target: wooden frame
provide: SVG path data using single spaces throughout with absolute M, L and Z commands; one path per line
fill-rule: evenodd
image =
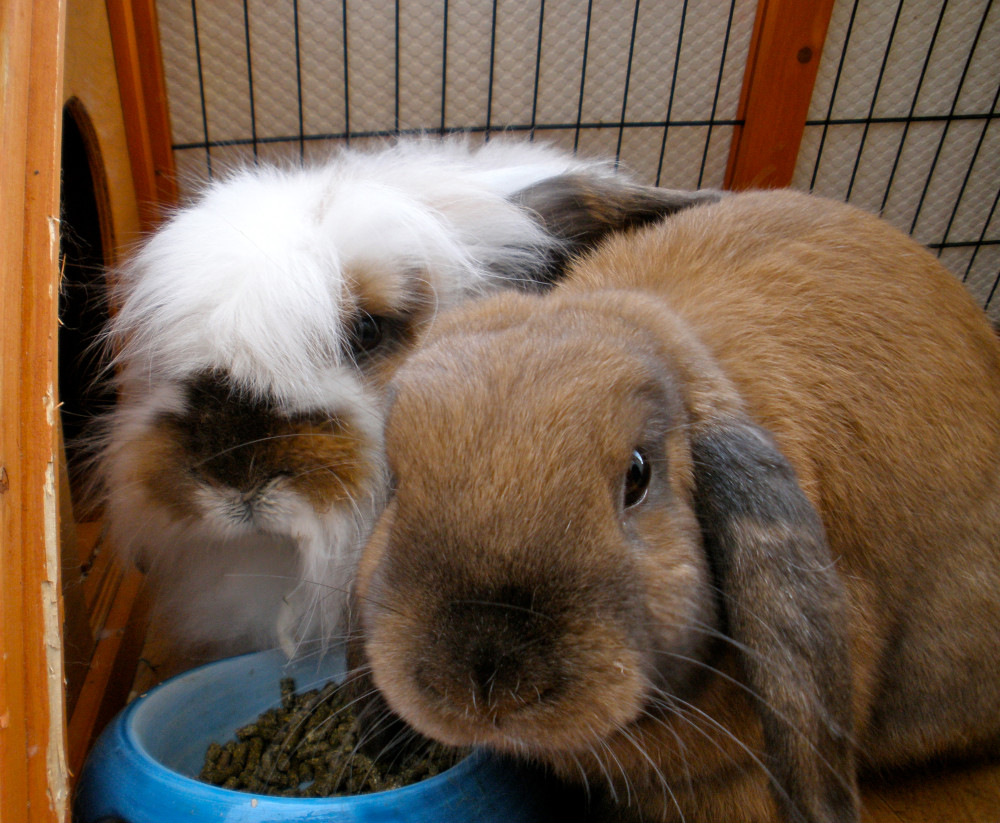
M 178 196 L 173 157 L 165 81 L 163 73 L 155 0 L 106 0 L 107 9 L 129 149 L 142 226 L 147 231 L 155 227 L 166 208 L 175 204 Z
M 724 188 L 735 189 L 782 187 L 791 182 L 807 116 L 833 6 L 835 0 L 759 0 L 737 116 L 744 123 L 734 130 Z
M 133 639 L 140 575 L 110 572 L 86 594 L 88 613 L 74 610 L 68 632 L 79 638 L 91 630 L 97 639 L 83 689 L 97 697 L 77 701 L 73 724 L 67 722 L 64 693 L 63 620 L 61 557 L 72 557 L 76 546 L 66 547 L 88 530 L 74 528 L 65 492 L 58 440 L 56 360 L 61 142 L 68 6 L 92 18 L 111 13 L 102 0 L 8 0 L 0 5 L 0 56 L 6 69 L 0 77 L 0 143 L 5 149 L 0 175 L 0 325 L 3 329 L 0 377 L 0 708 L 0 816 L 3 821 L 69 821 L 71 779 L 92 736 L 126 698 L 140 644 Z M 112 181 L 119 190 L 136 187 L 151 205 L 143 209 L 143 228 L 152 228 L 162 209 L 176 197 L 161 71 L 147 79 L 138 61 L 132 60 L 132 73 L 118 65 L 118 82 L 130 95 L 120 108 L 128 113 L 130 170 L 115 167 Z M 127 21 L 119 27 L 135 33 L 131 53 L 146 62 L 159 55 L 153 1 L 116 4 Z M 116 215 L 119 243 L 135 239 L 127 204 Z M 99 618 L 100 625 L 88 626 L 89 618 Z M 68 748 L 67 729 L 74 731 Z
M 38 3 L 31 0 L 6 0 L 0 6 L 2 60 L 0 142 L 5 153 L 0 171 L 0 325 L 3 329 L 0 380 L 0 514 L 2 541 L 0 556 L 0 770 L 3 788 L 0 792 L 0 819 L 12 822 L 30 817 L 33 822 L 66 820 L 68 813 L 69 791 L 62 689 L 61 588 L 57 526 L 56 399 L 54 394 L 61 122 L 62 56 L 65 28 L 65 0 Z

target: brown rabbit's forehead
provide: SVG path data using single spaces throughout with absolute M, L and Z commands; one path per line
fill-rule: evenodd
M 594 487 L 593 477 L 617 479 L 636 446 L 661 443 L 673 428 L 684 425 L 683 403 L 669 373 L 638 340 L 569 320 L 552 326 L 544 316 L 502 331 L 446 337 L 420 351 L 398 376 L 397 391 L 385 430 L 388 458 L 399 484 L 426 487 L 473 483 L 483 488 L 515 483 L 530 489 L 562 489 L 573 485 Z

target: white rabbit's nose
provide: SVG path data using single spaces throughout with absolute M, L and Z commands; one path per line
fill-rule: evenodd
M 268 507 L 268 498 L 265 490 L 273 483 L 258 483 L 248 490 L 232 490 L 224 507 L 224 515 L 237 526 L 253 526 L 258 525 L 262 515 L 265 515 Z

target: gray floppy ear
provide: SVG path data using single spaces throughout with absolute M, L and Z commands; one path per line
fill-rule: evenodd
M 714 421 L 699 425 L 692 441 L 696 510 L 720 596 L 728 634 L 736 641 L 748 688 L 755 696 L 763 727 L 768 764 L 776 784 L 774 793 L 792 821 L 855 821 L 859 819 L 853 747 L 851 685 L 845 594 L 830 553 L 821 519 L 800 487 L 793 468 L 766 431 L 747 420 L 735 419 L 721 423 Z
M 622 178 L 588 175 L 584 173 L 568 173 L 546 179 L 517 192 L 512 198 L 514 202 L 531 212 L 555 241 L 544 264 L 533 275 L 536 282 L 543 285 L 557 280 L 571 258 L 591 249 L 609 233 L 642 226 L 694 205 L 714 202 L 725 196 L 723 192 L 712 190 L 682 191 L 639 185 Z

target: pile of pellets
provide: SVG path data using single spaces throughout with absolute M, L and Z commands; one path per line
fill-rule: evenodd
M 373 759 L 359 751 L 361 733 L 344 691 L 334 681 L 320 689 L 297 694 L 294 679 L 285 678 L 280 681 L 281 705 L 261 714 L 256 721 L 237 730 L 234 740 L 221 744 L 212 742 L 207 749 L 204 766 L 199 776 L 202 781 L 225 788 L 265 795 L 295 797 L 327 797 L 369 793 L 402 787 L 432 776 L 454 765 L 466 752 L 432 744 L 430 748 L 381 761 Z

